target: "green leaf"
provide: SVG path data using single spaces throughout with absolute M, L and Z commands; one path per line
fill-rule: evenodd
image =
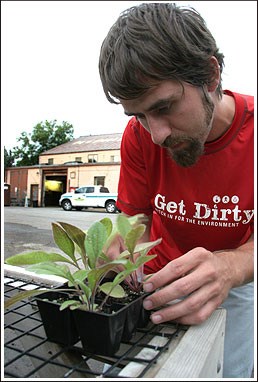
M 136 260 L 135 264 L 137 268 L 137 270 L 140 266 L 153 259 L 158 256 L 156 255 L 148 255 L 146 256 L 139 256 Z
M 126 216 L 120 215 L 117 217 L 116 224 L 118 231 L 122 237 L 123 238 L 125 239 L 126 236 L 131 229 L 131 225 L 129 220 Z
M 86 300 L 84 298 L 84 302 L 85 301 L 88 301 L 92 294 L 92 292 L 90 288 L 86 285 L 85 285 L 83 281 L 77 279 L 76 281 L 80 287 L 81 289 L 84 293 L 86 297 Z
M 122 298 L 126 296 L 126 293 L 123 288 L 119 285 L 114 286 L 112 282 L 107 282 L 101 285 L 100 285 L 99 289 L 107 295 L 110 295 L 111 297 L 118 298 Z
M 73 276 L 72 275 L 69 269 L 66 265 L 59 265 L 55 263 L 47 262 L 43 263 L 41 263 L 32 265 L 28 267 L 28 270 L 30 270 L 36 273 L 41 274 L 45 274 L 59 276 L 64 278 L 72 282 L 74 282 Z
M 88 280 L 89 286 L 91 290 L 94 290 L 96 287 L 100 282 L 104 275 L 110 271 L 116 269 L 117 265 L 125 265 L 127 261 L 128 260 L 114 260 L 102 265 L 97 268 L 93 269 L 90 270 L 88 274 Z
M 144 251 L 145 251 L 145 255 L 147 250 L 148 251 L 152 248 L 161 243 L 162 239 L 163 238 L 160 238 L 155 241 L 148 242 L 142 243 L 136 245 L 135 250 L 134 252 L 137 253 L 139 252 L 140 253 Z
M 125 242 L 126 246 L 131 254 L 133 254 L 138 240 L 142 237 L 145 231 L 146 227 L 144 224 L 140 224 L 135 228 L 131 229 L 127 234 L 125 238 Z
M 86 239 L 85 242 L 85 247 L 88 260 L 88 264 L 90 268 L 94 268 L 96 264 L 95 252 L 94 251 L 93 245 L 90 241 Z
M 79 301 L 77 300 L 68 300 L 64 302 L 63 302 L 60 307 L 60 311 L 61 311 L 69 307 L 71 308 L 73 306 L 75 310 L 75 306 L 76 307 L 79 305 L 81 305 Z
M 11 297 L 4 301 L 4 308 L 6 309 L 10 307 L 12 305 L 26 298 L 50 291 L 53 291 L 53 289 L 39 289 L 35 290 L 32 290 L 19 292 L 15 295 Z
M 114 285 L 118 285 L 119 284 L 127 278 L 125 277 L 128 277 L 132 272 L 132 271 L 136 270 L 136 267 L 131 268 L 133 269 L 125 269 L 125 270 L 118 273 L 114 279 L 113 282 Z
M 75 280 L 76 282 L 77 280 L 84 281 L 86 279 L 89 272 L 89 270 L 86 270 L 83 269 L 79 270 L 73 273 L 73 277 Z
M 123 259 L 124 258 L 125 259 L 130 257 L 130 252 L 128 250 L 124 250 L 126 251 L 121 252 L 119 256 L 118 255 L 117 259 Z
M 76 260 L 74 254 L 75 248 L 74 243 L 67 234 L 62 227 L 55 223 L 52 223 L 52 228 L 54 240 L 58 247 L 65 253 L 76 263 Z
M 139 224 L 148 224 L 146 223 L 150 220 L 149 219 L 145 214 L 136 214 L 136 215 L 128 217 L 128 219 L 131 225 L 132 226 L 134 227 Z
M 32 251 L 32 252 L 17 254 L 10 257 L 5 260 L 5 263 L 12 265 L 17 265 L 15 266 L 24 265 L 35 264 L 43 262 L 64 262 L 69 263 L 74 265 L 70 260 L 59 254 L 55 253 L 49 253 L 42 251 Z
M 113 229 L 113 224 L 111 220 L 111 219 L 106 217 L 106 218 L 101 219 L 100 221 L 101 225 L 102 223 L 106 229 L 108 238 L 111 234 Z
M 86 236 L 85 232 L 83 231 L 79 228 L 75 226 L 68 223 L 62 222 L 58 222 L 66 232 L 68 235 L 79 248 L 82 256 L 85 256 L 85 250 L 84 243 Z
M 98 258 L 101 254 L 106 241 L 108 236 L 107 233 L 105 226 L 99 222 L 96 222 L 89 228 L 87 232 L 87 236 L 85 240 L 85 244 L 87 255 L 89 260 L 89 264 L 90 268 L 94 268 L 96 264 L 96 262 Z

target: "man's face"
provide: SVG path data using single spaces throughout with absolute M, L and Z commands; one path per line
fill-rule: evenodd
M 211 99 L 206 99 L 202 89 L 198 88 L 186 83 L 182 84 L 171 80 L 169 81 L 163 81 L 149 90 L 143 95 L 136 99 L 130 100 L 120 100 L 126 114 L 130 116 L 134 115 L 150 134 L 154 143 L 166 148 L 169 155 L 179 166 L 188 167 L 194 165 L 203 153 L 204 149 L 204 144 L 211 130 L 212 124 L 214 105 Z

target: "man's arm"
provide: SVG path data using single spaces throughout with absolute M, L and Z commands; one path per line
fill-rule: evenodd
M 206 320 L 212 313 L 227 297 L 230 289 L 244 284 L 253 280 L 254 256 L 253 235 L 248 241 L 237 249 L 218 251 L 213 253 L 203 248 L 195 248 L 188 252 L 184 255 L 170 262 L 162 269 L 156 273 L 148 280 L 144 286 L 145 292 L 157 291 L 144 300 L 144 305 L 146 309 L 161 308 L 153 313 L 151 318 L 154 323 L 158 323 L 173 320 L 185 324 L 198 324 Z M 172 304 L 163 308 L 161 307 L 166 304 Z

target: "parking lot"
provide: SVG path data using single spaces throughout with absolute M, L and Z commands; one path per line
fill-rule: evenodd
M 47 251 L 52 250 L 59 251 L 53 239 L 51 224 L 52 222 L 63 221 L 77 226 L 83 230 L 87 230 L 92 223 L 105 217 L 109 217 L 114 222 L 118 214 L 117 213 L 113 214 L 106 213 L 104 209 L 90 209 L 79 211 L 65 211 L 59 207 L 36 208 L 28 207 L 13 207 L 4 207 L 4 259 L 15 254 L 30 250 L 43 250 Z

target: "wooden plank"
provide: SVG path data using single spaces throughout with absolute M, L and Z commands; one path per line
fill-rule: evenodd
M 158 348 L 157 350 L 148 348 L 144 348 L 138 353 L 133 355 L 146 361 L 151 360 L 159 353 L 158 346 L 165 346 L 168 341 L 168 338 L 159 336 L 154 336 L 148 344 Z M 158 362 L 153 364 L 148 372 L 148 377 L 154 377 L 161 366 L 166 360 L 170 356 L 170 352 L 174 350 L 178 344 L 184 333 L 183 331 L 179 333 L 178 337 L 173 338 L 172 342 L 169 346 L 169 351 L 165 351 L 158 357 Z M 146 366 L 145 362 L 141 363 L 132 361 L 125 366 L 118 375 L 122 377 L 129 377 L 129 378 L 133 377 L 135 378 L 139 376 Z M 170 327 L 166 327 L 160 332 L 172 333 L 176 330 Z M 145 378 L 146 374 L 145 372 L 144 376 Z
M 185 334 L 175 350 L 162 366 L 162 367 L 155 377 L 160 378 L 176 377 L 191 378 L 218 378 L 222 376 L 223 368 L 223 359 L 224 341 L 226 314 L 226 309 L 219 308 L 202 324 L 190 327 Z
M 187 331 L 180 334 L 178 338 L 172 340 L 167 351 L 162 354 L 154 365 L 144 374 L 144 378 L 192 378 L 207 377 L 218 378 L 222 376 L 223 366 L 224 333 L 225 329 L 225 309 L 221 309 L 216 310 L 206 322 L 197 326 L 190 326 Z M 139 376 L 145 365 L 133 361 L 124 367 L 118 376 L 125 377 L 135 378 Z M 153 349 L 143 348 L 136 356 L 146 360 L 153 359 L 158 352 Z M 155 346 L 165 345 L 165 338 L 156 336 L 148 343 Z M 164 331 L 168 331 L 167 327 Z
M 58 276 L 46 275 L 42 275 L 29 271 L 22 267 L 15 266 L 6 264 L 4 264 L 4 274 L 6 277 L 10 277 L 20 279 L 34 283 L 38 283 L 46 285 L 46 287 L 53 286 L 57 286 L 61 285 L 67 281 L 66 279 Z

